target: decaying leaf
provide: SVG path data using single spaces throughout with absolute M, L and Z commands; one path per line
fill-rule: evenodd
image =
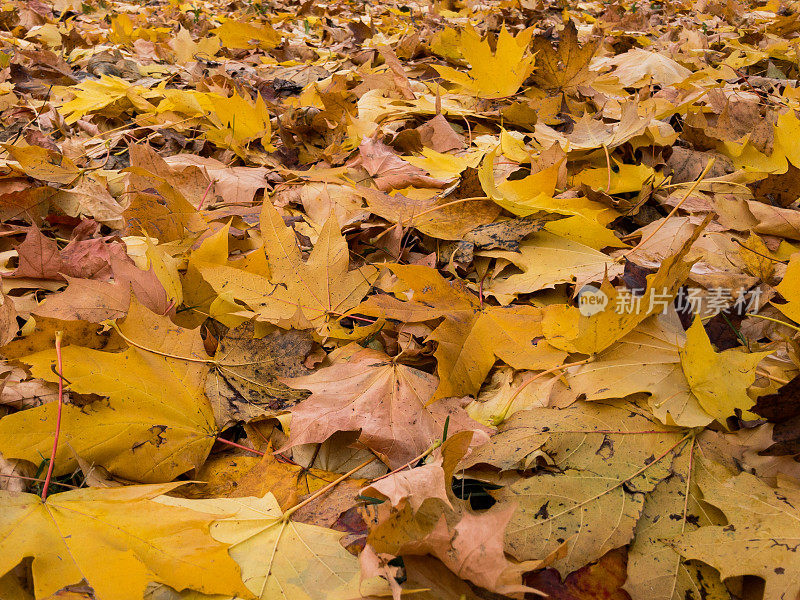
M 217 423 L 223 428 L 236 421 L 249 421 L 278 414 L 289 409 L 304 398 L 305 394 L 289 389 L 279 378 L 302 376 L 309 372 L 303 361 L 311 351 L 313 343 L 309 335 L 300 331 L 276 331 L 259 338 L 255 333 L 253 325 L 249 323 L 231 330 L 221 339 L 215 355 L 217 362 L 205 385 L 206 394 L 212 405 Z
M 718 465 L 706 464 L 698 472 L 696 480 L 704 501 L 722 511 L 728 521 L 727 525 L 716 525 L 685 532 L 673 542 L 675 550 L 684 557 L 703 561 L 718 570 L 723 580 L 733 576 L 751 574 L 761 577 L 766 583 L 764 598 L 792 598 L 798 594 L 797 559 L 791 549 L 797 537 L 797 519 L 796 508 L 799 492 L 796 482 L 788 479 L 780 481 L 777 488 L 771 488 L 755 477 L 747 473 L 732 476 Z
M 679 430 L 665 427 L 634 406 L 597 401 L 592 403 L 578 402 L 566 409 L 533 409 L 516 413 L 487 444 L 468 457 L 468 464 L 487 464 L 507 468 L 526 467 L 526 458 L 540 448 L 547 463 L 530 478 L 525 478 L 494 493 L 500 504 L 518 506 L 506 532 L 506 542 L 510 553 L 521 560 L 544 559 L 562 544 L 567 544 L 566 556 L 555 560 L 555 566 L 564 573 L 568 573 L 599 557 L 607 551 L 630 542 L 644 506 L 645 496 L 670 474 L 670 466 L 685 439 Z

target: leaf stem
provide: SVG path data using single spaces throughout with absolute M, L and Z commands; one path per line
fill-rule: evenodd
M 283 521 L 288 521 L 292 514 L 293 514 L 301 508 L 326 493 L 340 483 L 351 476 L 355 473 L 377 459 L 374 456 L 349 471 L 317 491 L 301 502 L 285 511 L 282 518 Z
M 800 327 L 784 321 L 766 316 L 753 313 L 748 313 L 744 316 L 753 317 L 773 322 L 790 328 L 796 331 L 800 332 Z
M 789 383 L 789 381 L 772 375 L 767 371 L 760 369 L 756 369 L 756 373 L 761 376 L 781 384 L 785 385 Z
M 551 373 L 568 368 L 589 363 L 595 360 L 595 356 L 591 356 L 586 359 L 569 363 L 566 363 L 541 372 L 525 382 L 519 387 L 509 399 L 501 413 L 492 417 L 491 421 L 494 426 L 498 426 L 505 420 L 510 409 L 514 401 L 522 391 L 529 385 L 540 378 Z
M 190 362 L 212 365 L 223 367 L 237 367 L 257 365 L 265 361 L 257 361 L 241 363 L 234 363 L 228 364 L 222 363 L 214 359 L 207 359 L 195 357 L 189 357 L 177 355 L 150 348 L 136 342 L 124 335 L 115 321 L 107 321 L 108 324 L 122 337 L 124 341 L 130 345 L 140 349 L 163 357 Z
M 57 364 L 57 373 L 59 377 L 58 386 L 58 402 L 55 432 L 53 446 L 46 476 L 44 482 L 41 494 L 42 501 L 45 501 L 47 497 L 50 483 L 54 469 L 55 460 L 57 452 L 61 426 L 62 417 L 64 384 L 61 346 L 63 335 L 63 331 L 57 331 L 55 335 L 55 348 Z
M 401 471 L 409 467 L 413 464 L 425 458 L 442 444 L 438 440 L 430 446 L 422 453 L 401 466 L 385 474 L 373 479 L 370 483 L 374 483 Z
M 28 481 L 32 481 L 41 482 L 46 481 L 42 478 L 30 477 L 13 474 L 0 474 L 0 477 L 16 479 L 20 479 Z M 56 485 L 72 489 L 79 489 L 79 486 L 68 484 L 63 483 L 56 481 L 51 481 L 51 485 Z
M 610 194 L 610 192 L 612 181 L 612 174 L 610 156 L 607 145 L 604 143 L 602 146 L 605 153 L 606 162 L 607 168 L 607 184 L 605 192 L 606 194 Z
M 484 195 L 479 197 L 471 197 L 458 199 L 435 206 L 431 208 L 425 210 L 417 214 L 412 216 L 410 220 L 413 221 L 423 216 L 439 210 L 446 207 L 465 202 L 470 201 L 488 200 L 492 199 Z
M 266 453 L 244 446 L 221 437 L 217 437 L 216 441 L 244 450 L 248 451 L 263 457 Z

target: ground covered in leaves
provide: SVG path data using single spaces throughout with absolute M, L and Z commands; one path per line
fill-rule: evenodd
M 4 600 L 394 599 L 445 600 L 551 596 L 565 600 L 796 600 L 800 595 L 800 347 L 800 92 L 798 3 L 707 0 L 699 2 L 557 2 L 518 0 L 414 2 L 14 0 L 0 4 L 0 374 L 0 596 Z

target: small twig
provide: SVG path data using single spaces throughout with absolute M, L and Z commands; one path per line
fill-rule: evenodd
M 265 453 L 239 444 L 223 438 L 217 436 L 216 441 L 253 453 L 263 457 L 263 456 L 267 455 Z
M 401 466 L 383 475 L 373 479 L 370 483 L 374 483 L 401 471 L 409 467 L 415 463 L 425 458 L 433 452 L 437 448 L 442 445 L 438 440 L 422 453 Z
M 291 515 L 301 508 L 323 495 L 340 483 L 371 463 L 377 459 L 374 456 L 367 460 L 317 491 L 301 502 L 285 511 L 281 520 L 288 521 Z
M 63 376 L 63 367 L 61 351 L 61 344 L 63 335 L 63 331 L 57 331 L 55 335 L 55 348 L 57 363 L 57 370 L 59 378 L 58 385 L 58 402 L 55 432 L 53 446 L 46 476 L 44 482 L 41 494 L 42 501 L 45 501 L 47 497 L 50 483 L 54 469 L 55 460 L 57 452 L 61 426 L 63 402 L 64 381 Z
M 0 477 L 19 479 L 30 481 L 42 482 L 46 480 L 41 478 L 22 476 L 23 475 L 7 474 L 0 474 Z M 51 481 L 51 485 L 56 485 L 72 489 L 79 489 L 79 487 L 72 485 L 63 483 L 56 481 Z

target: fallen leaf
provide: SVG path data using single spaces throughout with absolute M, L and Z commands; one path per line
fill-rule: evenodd
M 280 382 L 279 378 L 296 377 L 309 373 L 303 362 L 312 349 L 312 341 L 309 335 L 299 331 L 273 332 L 263 337 L 256 337 L 253 325 L 249 323 L 229 331 L 220 341 L 215 356 L 218 361 L 211 376 L 207 377 L 205 390 L 213 408 L 216 421 L 224 427 L 239 421 L 247 421 L 275 415 L 287 410 L 305 398 L 305 394 L 296 392 Z
M 509 553 L 521 560 L 544 559 L 562 544 L 567 544 L 566 556 L 555 560 L 554 565 L 561 573 L 568 573 L 631 541 L 644 506 L 645 495 L 670 474 L 670 466 L 684 439 L 679 431 L 662 425 L 634 406 L 597 401 L 592 403 L 578 402 L 563 410 L 544 408 L 518 412 L 509 419 L 487 445 L 479 448 L 469 457 L 466 466 L 484 463 L 514 469 L 540 447 L 552 469 L 546 469 L 492 493 L 501 505 L 515 504 L 517 508 L 506 532 L 506 542 Z
M 793 598 L 798 594 L 797 562 L 793 555 L 784 554 L 783 549 L 793 544 L 797 536 L 796 504 L 800 499 L 800 493 L 795 482 L 782 478 L 777 489 L 771 488 L 754 476 L 747 473 L 732 476 L 723 469 L 705 464 L 698 470 L 696 481 L 703 495 L 703 501 L 721 510 L 727 519 L 729 524 L 705 527 L 684 533 L 673 542 L 674 547 L 684 558 L 703 561 L 718 570 L 723 580 L 739 575 L 757 575 L 765 581 L 764 598 Z
M 265 242 L 264 250 L 269 267 L 270 276 L 225 266 L 200 266 L 202 276 L 220 296 L 232 297 L 245 303 L 264 320 L 280 325 L 295 322 L 299 329 L 314 327 L 324 332 L 327 324 L 357 305 L 377 276 L 377 269 L 370 265 L 349 271 L 349 258 L 345 240 L 340 234 L 334 218 L 327 221 L 308 260 L 303 261 L 293 230 L 287 227 L 275 208 L 266 202 L 261 215 L 261 227 Z
M 470 66 L 468 73 L 462 73 L 450 67 L 437 65 L 434 67 L 443 78 L 456 84 L 466 92 L 474 94 L 482 98 L 500 98 L 513 95 L 532 72 L 535 58 L 526 52 L 531 39 L 532 29 L 527 29 L 521 32 L 515 37 L 503 27 L 498 34 L 495 51 L 490 46 L 488 40 L 482 40 L 474 29 L 467 27 L 460 32 L 459 45 L 463 56 Z
M 389 295 L 376 295 L 366 301 L 356 309 L 359 314 L 397 318 L 407 322 L 426 321 L 444 317 L 444 321 L 428 337 L 439 344 L 435 353 L 440 381 L 433 399 L 476 394 L 497 358 L 516 368 L 543 369 L 554 367 L 563 362 L 565 355 L 540 340 L 541 331 L 536 328 L 542 313 L 538 308 L 528 306 L 498 307 L 486 306 L 459 280 L 448 282 L 434 270 L 420 266 L 391 265 L 390 269 L 399 280 L 394 290 L 395 295 L 401 298 L 411 292 L 412 299 L 404 302 Z
M 359 441 L 386 460 L 393 467 L 400 466 L 423 452 L 437 439 L 441 439 L 445 422 L 449 417 L 449 431 L 484 430 L 482 426 L 470 419 L 463 410 L 463 400 L 455 398 L 429 403 L 438 383 L 436 377 L 393 361 L 383 353 L 350 344 L 331 356 L 331 364 L 307 376 L 284 380 L 291 388 L 311 390 L 312 395 L 293 409 L 288 447 L 311 442 L 321 443 L 337 431 L 360 431 Z
M 162 505 L 156 498 L 180 484 L 168 484 L 117 488 L 75 490 L 52 495 L 44 501 L 36 495 L 0 491 L 6 509 L 0 522 L 0 527 L 4 532 L 0 565 L 0 572 L 7 573 L 25 558 L 32 558 L 36 598 L 44 598 L 66 586 L 86 580 L 93 587 L 98 599 L 138 600 L 142 597 L 147 583 L 154 580 L 182 589 L 191 588 L 207 593 L 247 593 L 240 580 L 239 569 L 228 555 L 227 547 L 211 538 L 208 532 L 213 516 L 197 510 L 202 507 L 189 500 L 181 508 Z M 26 528 L 18 527 L 24 521 Z
M 158 501 L 166 506 L 182 507 L 191 506 L 219 516 L 212 526 L 211 533 L 215 540 L 230 545 L 230 557 L 240 565 L 243 582 L 254 597 L 265 600 L 278 597 L 320 600 L 331 598 L 347 598 L 359 595 L 360 571 L 357 559 L 346 551 L 339 543 L 341 532 L 284 519 L 279 507 L 271 493 L 261 498 L 223 498 L 203 500 L 191 500 L 163 497 Z M 191 592 L 179 595 L 186 600 L 199 600 L 205 596 Z
M 589 62 L 597 49 L 597 45 L 589 43 L 582 46 L 579 44 L 577 30 L 573 21 L 569 21 L 559 35 L 559 43 L 555 49 L 548 38 L 540 35 L 533 38 L 532 46 L 537 58 L 536 68 L 534 72 L 534 81 L 544 89 L 574 91 L 578 86 L 590 84 L 595 75 L 589 70 Z
M 680 352 L 682 367 L 691 390 L 704 410 L 724 426 L 727 426 L 727 418 L 737 415 L 744 419 L 757 418 L 749 410 L 755 402 L 747 395 L 746 390 L 755 381 L 757 364 L 765 357 L 771 353 L 767 351 L 748 353 L 738 349 L 732 349 L 719 353 L 715 352 L 699 318 L 695 318 L 694 322 L 687 332 L 686 345 Z
M 622 398 L 641 392 L 649 393 L 648 403 L 654 415 L 663 423 L 689 427 L 706 426 L 713 419 L 703 408 L 691 389 L 681 363 L 681 352 L 686 344 L 686 336 L 675 313 L 671 312 L 666 315 L 654 315 L 643 322 L 611 348 L 598 354 L 595 360 L 590 363 L 572 368 L 567 373 L 567 380 L 574 397 L 595 400 Z
M 131 345 L 123 352 L 106 352 L 70 345 L 63 349 L 63 372 L 74 393 L 104 396 L 84 404 L 65 404 L 63 408 L 60 443 L 56 459 L 55 475 L 67 474 L 77 466 L 75 454 L 90 462 L 102 465 L 116 476 L 135 481 L 163 482 L 200 465 L 213 445 L 217 430 L 210 405 L 202 392 L 208 365 L 179 358 L 171 358 L 158 353 L 170 352 L 191 359 L 201 359 L 205 354 L 198 330 L 184 330 L 175 326 L 165 317 L 161 317 L 133 304 L 121 329 L 129 338 L 151 344 L 149 351 Z M 37 464 L 51 452 L 58 404 L 50 403 L 41 407 L 9 415 L 0 420 L 0 451 L 9 458 L 23 458 Z M 49 381 L 59 381 L 52 367 L 57 362 L 54 349 L 19 358 L 31 368 L 33 375 Z M 151 331 L 159 331 L 159 337 L 150 338 Z

